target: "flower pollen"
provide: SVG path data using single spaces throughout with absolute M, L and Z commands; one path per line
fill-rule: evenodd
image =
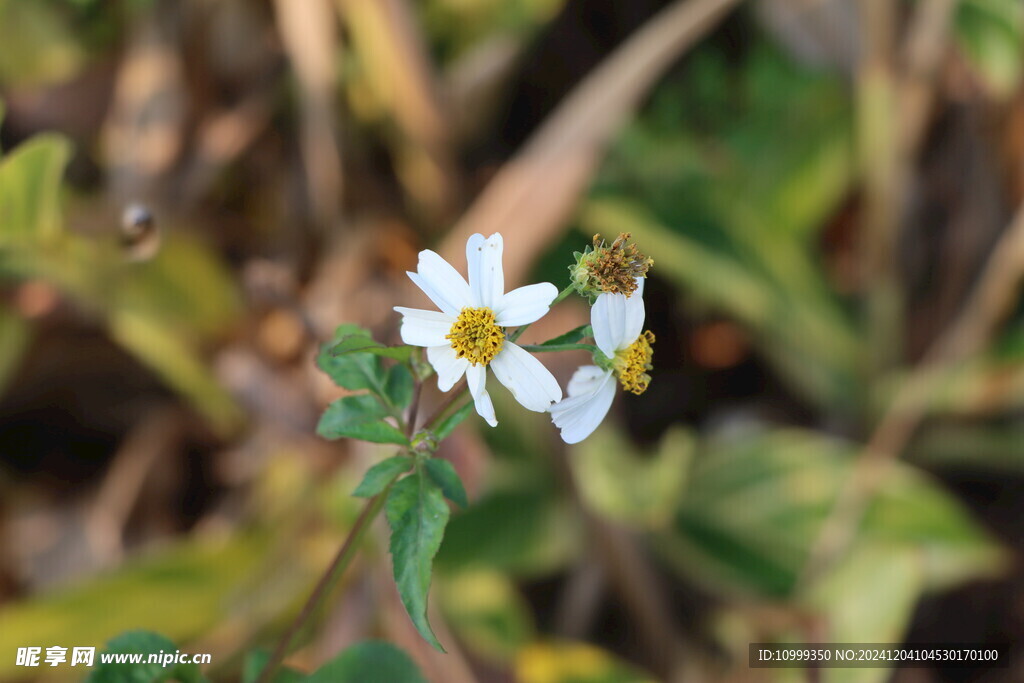
M 488 365 L 501 350 L 505 339 L 504 329 L 497 325 L 494 312 L 490 308 L 484 307 L 475 308 L 463 307 L 446 337 L 449 341 L 458 358 L 465 358 L 473 365 Z
M 619 352 L 613 361 L 613 367 L 623 389 L 639 396 L 648 388 L 651 378 L 647 371 L 653 370 L 652 360 L 653 354 L 652 344 L 656 341 L 654 334 L 649 330 L 643 333 L 628 347 Z

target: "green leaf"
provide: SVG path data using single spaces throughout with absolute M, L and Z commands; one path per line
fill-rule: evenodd
M 256 683 L 259 677 L 270 658 L 270 653 L 265 650 L 254 650 L 246 655 L 243 667 L 242 683 Z M 308 679 L 303 673 L 287 667 L 279 666 L 273 677 L 271 683 L 301 683 Z
M 790 597 L 824 520 L 833 508 L 839 488 L 849 480 L 851 464 L 860 451 L 853 444 L 798 430 L 783 430 L 717 443 L 694 459 L 693 469 L 670 531 L 661 535 L 657 548 L 685 574 L 728 594 L 754 595 L 779 598 Z M 933 481 L 901 462 L 890 464 L 864 517 L 857 543 L 880 543 L 894 549 L 913 551 L 919 559 L 928 589 L 943 589 L 968 579 L 994 575 L 1005 568 L 1005 554 L 973 521 L 960 504 Z
M 404 364 L 408 364 L 414 350 L 412 346 L 402 345 L 390 347 L 377 341 L 370 337 L 368 331 L 364 331 L 343 337 L 328 351 L 333 356 L 341 356 L 353 353 L 367 353 L 396 360 Z
M 580 326 L 561 335 L 544 342 L 538 346 L 557 346 L 565 344 L 573 344 L 585 338 L 592 337 L 593 333 L 591 326 L 588 324 Z
M 409 470 L 413 463 L 413 457 L 402 455 L 397 455 L 380 462 L 370 468 L 366 473 L 362 481 L 352 493 L 354 497 L 370 498 L 384 491 L 391 482 L 399 475 Z
M 62 176 L 70 154 L 70 144 L 62 137 L 51 134 L 41 134 L 20 145 L 0 162 L 0 246 L 35 244 L 53 239 L 61 231 L 60 192 Z
M 325 664 L 305 680 L 312 683 L 428 683 L 409 656 L 404 652 L 390 643 L 378 641 L 368 641 L 351 646 L 339 655 Z
M 353 438 L 378 443 L 390 443 L 402 445 L 409 445 L 406 436 L 396 427 L 383 420 L 389 413 L 374 396 L 365 394 L 341 398 L 330 404 L 321 417 L 317 427 L 317 433 L 326 439 Z
M 925 573 L 917 553 L 912 548 L 896 548 L 886 545 L 866 544 L 854 548 L 849 556 L 813 587 L 807 600 L 813 608 L 828 616 L 827 641 L 843 643 L 902 643 L 915 606 L 925 587 Z M 828 683 L 884 683 L 892 678 L 891 668 L 881 666 L 870 668 L 827 668 L 822 679 Z
M 449 516 L 449 509 L 439 488 L 421 471 L 417 471 L 400 480 L 393 486 L 386 502 L 386 516 L 392 531 L 390 547 L 393 562 L 394 578 L 403 603 L 413 623 L 424 639 L 441 652 L 445 651 L 431 629 L 426 615 L 428 594 L 431 581 L 433 559 L 439 548 Z
M 25 351 L 28 347 L 31 336 L 31 330 L 29 324 L 14 311 L 0 304 L 0 395 L 14 374 Z
M 411 402 L 414 389 L 414 382 L 411 371 L 405 365 L 395 365 L 387 369 L 384 390 L 384 396 L 391 405 L 398 410 L 404 410 Z
M 373 341 L 368 331 L 356 325 L 345 324 L 338 327 L 335 334 L 335 342 L 330 342 L 322 346 L 316 364 L 339 386 L 352 390 L 367 389 L 380 396 L 384 396 L 386 376 L 380 357 L 366 352 L 348 352 L 341 355 L 333 355 L 332 350 L 340 340 L 355 336 Z
M 457 410 L 449 415 L 441 421 L 433 431 L 438 440 L 441 441 L 448 437 L 461 422 L 473 412 L 475 403 L 471 400 Z
M 426 472 L 430 478 L 442 491 L 444 496 L 462 508 L 466 508 L 469 504 L 467 495 L 463 484 L 451 462 L 438 458 L 429 458 L 425 463 Z
M 86 679 L 87 683 L 160 683 L 164 681 L 176 681 L 182 683 L 200 683 L 206 681 L 197 664 L 176 664 L 172 666 L 165 666 L 158 662 L 150 663 L 101 663 L 99 654 L 95 659 L 97 663 L 96 667 Z M 172 641 L 161 635 L 152 632 L 139 630 L 127 632 L 116 637 L 109 642 L 105 651 L 114 654 L 141 654 L 144 661 L 150 655 L 174 654 L 180 650 Z
M 912 550 L 929 590 L 943 590 L 975 578 L 996 576 L 1007 567 L 1007 557 L 1004 551 L 975 524 L 963 506 L 927 474 L 914 468 L 901 466 L 890 472 L 884 485 L 869 506 L 864 518 L 865 538 L 889 548 L 896 546 Z

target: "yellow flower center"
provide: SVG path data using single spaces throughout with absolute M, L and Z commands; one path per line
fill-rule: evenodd
M 649 330 L 641 334 L 633 344 L 617 353 L 613 363 L 613 368 L 623 389 L 639 396 L 648 388 L 651 378 L 647 372 L 653 368 L 652 362 L 653 350 L 651 346 L 655 341 L 654 334 Z
M 486 307 L 475 308 L 465 307 L 460 312 L 458 317 L 445 338 L 449 340 L 458 358 L 466 358 L 473 365 L 488 365 L 501 350 L 505 338 L 504 329 L 497 325 L 493 311 Z

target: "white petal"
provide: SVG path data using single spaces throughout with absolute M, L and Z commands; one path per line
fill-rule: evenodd
M 601 385 L 609 371 L 603 370 L 599 366 L 589 365 L 578 368 L 568 383 L 567 392 L 570 397 L 593 392 Z
M 595 343 L 602 352 L 610 358 L 614 356 L 616 351 L 626 348 L 635 341 L 641 332 L 645 316 L 645 310 L 642 296 L 639 291 L 628 298 L 623 294 L 615 294 L 605 293 L 600 295 L 591 310 L 591 323 L 594 333 Z
M 500 233 L 495 233 L 486 239 L 479 233 L 471 236 L 467 242 L 466 252 L 469 275 L 469 283 L 474 306 L 494 309 L 501 301 L 504 289 L 502 261 L 503 241 Z
M 562 396 L 561 390 L 556 380 L 541 362 L 513 343 L 506 340 L 501 350 L 490 364 L 496 377 L 513 395 L 519 403 L 528 409 L 538 412 L 546 412 L 551 403 L 560 400 Z
M 495 309 L 496 321 L 500 326 L 518 326 L 534 322 L 547 313 L 552 302 L 558 296 L 558 290 L 552 283 L 539 283 L 518 288 L 504 295 Z
M 448 392 L 463 375 L 469 365 L 469 361 L 464 358 L 458 358 L 450 345 L 434 346 L 427 348 L 427 357 L 438 376 L 438 387 L 443 392 Z
M 424 250 L 419 253 L 418 269 L 416 273 L 406 272 L 415 284 L 446 314 L 456 317 L 462 308 L 471 305 L 471 299 L 469 286 L 457 270 L 436 253 L 430 250 Z
M 470 392 L 474 399 L 475 407 L 479 415 L 492 427 L 498 426 L 492 402 L 486 389 L 486 365 L 470 365 L 466 371 L 467 380 Z
M 599 425 L 607 414 L 616 393 L 616 385 L 611 372 L 603 372 L 596 384 L 590 386 L 590 390 L 584 393 L 573 395 L 553 405 L 550 410 L 553 422 L 560 430 L 562 439 L 569 444 L 578 443 L 590 435 Z
M 644 278 L 636 278 L 637 288 L 625 303 L 625 315 L 623 341 L 624 345 L 618 348 L 624 348 L 636 341 L 642 331 L 645 319 L 645 307 L 643 298 Z
M 424 347 L 447 345 L 448 341 L 444 337 L 449 333 L 454 320 L 449 316 L 440 312 L 402 307 L 394 307 L 394 310 L 403 315 L 400 332 L 402 340 L 405 344 Z
M 621 342 L 624 311 L 625 296 L 620 294 L 601 294 L 591 309 L 591 325 L 593 330 L 595 343 L 605 356 L 613 358 Z

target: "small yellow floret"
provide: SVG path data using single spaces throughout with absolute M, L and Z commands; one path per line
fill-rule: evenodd
M 641 334 L 633 344 L 619 352 L 613 362 L 613 367 L 623 389 L 639 396 L 648 388 L 651 378 L 647 372 L 653 368 L 652 362 L 653 350 L 651 346 L 655 341 L 654 334 L 649 330 Z
M 488 365 L 501 350 L 505 337 L 504 330 L 496 324 L 494 312 L 488 307 L 473 308 L 467 307 L 461 310 L 456 321 L 445 338 L 451 342 L 451 346 L 456 352 L 458 358 L 466 358 L 473 365 Z

